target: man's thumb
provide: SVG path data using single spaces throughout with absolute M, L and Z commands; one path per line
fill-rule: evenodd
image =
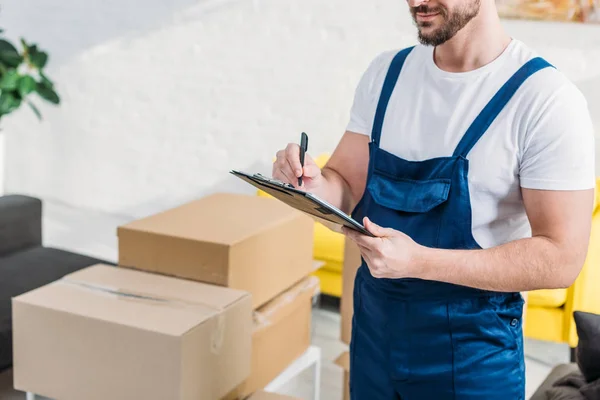
M 382 236 L 386 236 L 386 229 L 374 223 L 367 217 L 366 218 L 365 216 L 364 221 L 365 228 L 376 236 L 380 237 Z

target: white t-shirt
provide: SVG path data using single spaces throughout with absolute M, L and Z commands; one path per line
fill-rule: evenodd
M 481 247 L 487 248 L 532 235 L 525 211 L 520 188 L 555 190 L 589 189 L 595 187 L 594 132 L 586 100 L 580 91 L 556 68 L 545 68 L 527 79 L 504 109 L 469 153 L 469 186 L 472 210 L 473 236 Z M 454 74 L 441 70 L 433 61 L 433 47 L 417 45 L 408 56 L 389 102 L 384 120 L 380 142 L 380 148 L 407 160 L 417 161 L 444 156 L 451 156 L 460 140 L 474 119 L 503 84 L 526 62 L 537 55 L 522 42 L 513 39 L 505 51 L 492 62 L 476 70 Z M 347 131 L 370 135 L 381 88 L 392 59 L 398 50 L 384 52 L 374 59 L 363 75 L 357 87 Z

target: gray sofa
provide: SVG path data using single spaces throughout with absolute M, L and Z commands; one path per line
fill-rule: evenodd
M 32 197 L 20 195 L 0 196 L 0 371 L 12 366 L 12 333 L 11 298 L 54 281 L 69 273 L 100 262 L 111 264 L 105 261 L 59 249 L 42 246 L 42 202 L 38 199 Z

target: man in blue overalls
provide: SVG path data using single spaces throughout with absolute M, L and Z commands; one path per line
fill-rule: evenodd
M 362 262 L 355 280 L 350 377 L 351 398 L 362 400 L 481 400 L 517 400 L 525 397 L 522 321 L 523 299 L 519 292 L 545 288 L 570 287 L 581 269 L 587 252 L 595 184 L 594 135 L 587 104 L 579 90 L 559 71 L 525 45 L 504 33 L 493 0 L 409 0 L 410 9 L 419 31 L 419 45 L 382 53 L 371 62 L 357 86 L 348 128 L 326 166 L 321 171 L 308 155 L 302 168 L 296 143 L 277 153 L 272 176 L 297 186 L 302 175 L 302 187 L 361 220 L 375 238 L 344 230 L 361 250 Z

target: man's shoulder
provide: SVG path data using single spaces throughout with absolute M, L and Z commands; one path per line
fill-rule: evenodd
M 523 93 L 535 97 L 537 101 L 545 99 L 548 100 L 569 97 L 584 97 L 577 87 L 565 74 L 551 62 L 553 61 L 542 57 L 537 51 L 518 40 L 511 53 L 511 61 L 515 70 L 521 67 L 534 58 L 540 58 L 547 62 L 549 66 L 538 71 L 528 78 Z
M 563 115 L 571 115 L 574 109 L 578 109 L 582 112 L 587 112 L 587 100 L 575 83 L 571 81 L 566 74 L 553 64 L 552 59 L 546 59 L 533 49 L 522 42 L 516 40 L 504 65 L 504 75 L 508 70 L 512 74 L 532 59 L 541 58 L 548 62 L 549 66 L 536 72 L 526 80 L 516 94 L 519 99 L 519 106 L 528 118 L 535 120 L 548 113 L 559 113 Z
M 407 59 L 411 58 L 411 59 L 423 57 L 424 46 L 420 45 L 409 46 L 387 49 L 379 52 L 372 58 L 363 74 L 363 83 L 367 83 L 372 86 L 379 88 L 383 82 L 391 64 L 396 55 L 401 51 L 411 49 Z
M 379 70 L 387 70 L 395 56 L 404 51 L 409 51 L 407 58 L 415 58 L 422 57 L 426 51 L 425 46 L 419 44 L 407 46 L 388 49 L 381 51 L 374 56 L 371 60 L 369 66 L 370 69 Z

